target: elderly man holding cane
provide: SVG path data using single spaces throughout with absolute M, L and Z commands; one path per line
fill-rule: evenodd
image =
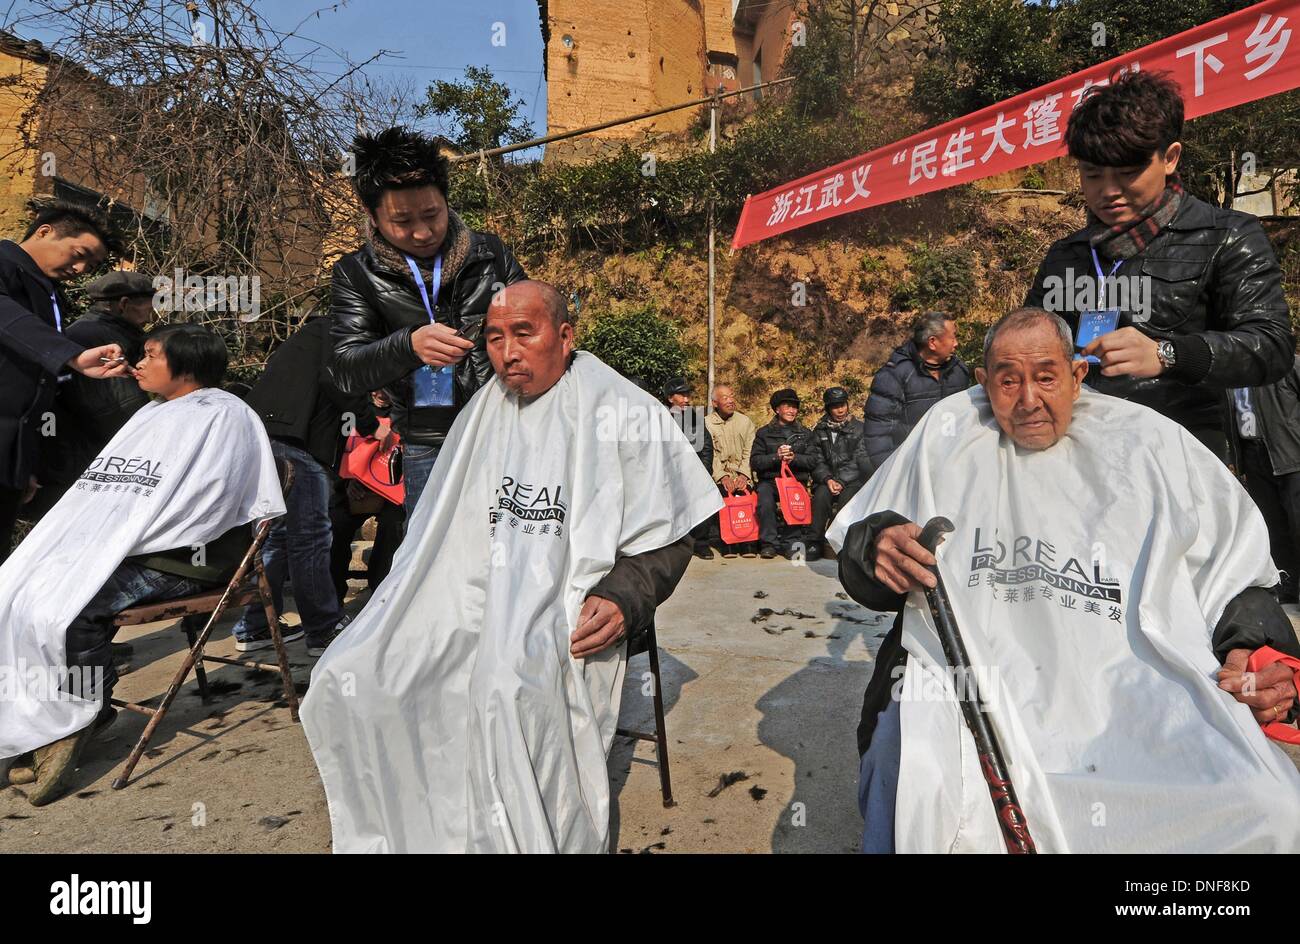
M 1282 660 L 1300 655 L 1290 622 L 1266 589 L 1276 578 L 1260 513 L 1225 467 L 1185 428 L 1147 408 L 1083 388 L 1086 362 L 1073 359 L 1073 339 L 1062 320 L 1039 309 L 1018 309 L 989 331 L 978 388 L 941 400 L 833 524 L 827 538 L 840 549 L 840 577 L 849 593 L 864 605 L 901 614 L 879 653 L 858 729 L 866 851 L 1002 851 L 1002 834 L 958 706 L 973 676 L 1005 756 L 1039 852 L 1294 851 L 1300 848 L 1300 772 L 1265 736 L 1295 736 L 1281 724 L 1295 708 L 1295 674 Z M 935 587 L 937 565 L 970 659 L 966 672 L 950 672 L 929 611 L 914 591 Z M 936 556 L 921 545 L 921 525 L 937 515 L 956 523 Z

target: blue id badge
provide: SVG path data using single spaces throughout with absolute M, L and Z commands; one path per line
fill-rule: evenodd
M 1120 314 L 1119 309 L 1106 309 L 1080 312 L 1079 323 L 1075 341 L 1077 350 L 1082 350 L 1098 338 L 1115 330 L 1118 325 Z M 1088 355 L 1084 359 L 1093 364 L 1100 364 L 1100 359 L 1094 355 Z
M 413 373 L 413 406 L 417 408 L 424 407 L 454 407 L 453 372 L 451 366 L 436 369 L 426 364 Z
M 435 369 L 429 365 L 424 365 L 412 374 L 414 407 L 454 407 L 454 373 L 451 365 Z M 426 289 L 422 275 L 415 260 L 409 255 L 405 256 L 431 324 L 436 323 L 434 309 L 441 283 L 442 257 L 440 253 L 435 259 L 432 280 L 432 294 Z

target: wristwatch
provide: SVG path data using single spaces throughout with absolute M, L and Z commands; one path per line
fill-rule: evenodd
M 1158 341 L 1157 348 L 1157 356 L 1164 370 L 1167 371 L 1173 368 L 1176 362 L 1176 354 L 1174 346 L 1171 341 L 1166 340 Z

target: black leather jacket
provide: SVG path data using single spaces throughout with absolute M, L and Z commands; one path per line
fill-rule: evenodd
M 1217 208 L 1186 194 L 1177 215 L 1140 255 L 1124 261 L 1115 276 L 1146 276 L 1151 287 L 1150 320 L 1134 325 L 1149 337 L 1174 343 L 1176 367 L 1156 378 L 1102 377 L 1095 364 L 1086 381 L 1100 391 L 1147 405 L 1191 429 L 1224 429 L 1224 388 L 1265 386 L 1282 378 L 1292 366 L 1295 345 L 1278 260 L 1259 222 L 1249 214 Z M 1077 331 L 1079 314 L 1068 291 L 1053 299 L 1045 282 L 1052 275 L 1068 283 L 1096 277 L 1086 228 L 1051 245 L 1026 299 L 1026 306 L 1044 307 L 1059 314 Z M 1135 324 L 1129 312 L 1121 312 L 1120 326 Z
M 430 320 L 409 273 L 395 271 L 382 265 L 370 244 L 341 258 L 333 267 L 331 312 L 334 355 L 333 375 L 343 394 L 354 395 L 384 389 L 391 398 L 393 426 L 407 443 L 440 444 L 459 410 L 493 374 L 480 330 L 492 296 L 499 287 L 526 279 L 525 273 L 501 240 L 493 234 L 471 232 L 468 257 L 449 282 L 443 284 L 435 311 L 439 322 L 461 331 L 477 347 L 455 367 L 455 407 L 410 410 L 412 373 L 422 365 L 411 346 L 410 335 Z

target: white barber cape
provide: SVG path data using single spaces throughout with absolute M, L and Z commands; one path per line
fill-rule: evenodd
M 569 641 L 587 593 L 620 557 L 655 550 L 678 540 L 722 506 L 718 489 L 663 406 L 591 355 L 580 351 L 556 386 L 524 405 L 495 377 L 466 406 L 448 434 L 389 575 L 362 612 L 316 664 L 301 717 L 327 793 L 335 852 L 607 851 L 610 798 L 606 762 L 618 715 L 626 646 L 617 645 L 582 661 L 569 656 Z
M 93 720 L 101 703 L 58 692 L 61 682 L 50 683 L 65 666 L 66 629 L 124 559 L 212 541 L 237 525 L 285 513 L 269 441 L 259 417 L 236 396 L 207 387 L 170 401 L 147 403 L 122 427 L 70 489 L 31 531 L 0 569 L 0 727 L 0 760 L 24 753 L 81 730 Z
M 935 514 L 950 518 L 956 527 L 937 552 L 945 586 L 1035 843 L 1041 852 L 1294 852 L 1300 850 L 1300 775 L 1282 750 L 1267 740 L 1248 708 L 1217 688 L 1211 634 L 1228 602 L 1245 588 L 1275 583 L 1264 520 L 1248 496 L 1220 462 L 1179 425 L 1141 406 L 1083 389 L 1066 437 L 1043 452 L 1022 451 L 1000 432 L 981 387 L 939 401 L 835 521 L 826 537 L 839 549 L 850 524 L 879 511 L 893 510 L 922 525 Z M 904 610 L 903 644 L 909 655 L 906 672 L 893 688 L 900 707 L 902 745 L 894 828 L 897 852 L 1002 852 L 1004 845 L 924 597 L 913 591 Z

